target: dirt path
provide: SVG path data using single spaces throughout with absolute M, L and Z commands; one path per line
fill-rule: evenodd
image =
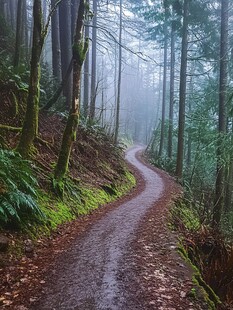
M 188 293 L 192 288 L 192 283 L 190 279 L 190 271 L 176 253 L 176 240 L 166 227 L 167 217 L 167 207 L 173 195 L 180 190 L 171 179 L 163 173 L 156 171 L 136 158 L 135 154 L 140 151 L 142 147 L 137 147 L 128 151 L 126 157 L 128 161 L 140 171 L 144 189 L 136 196 L 122 203 L 116 208 L 106 213 L 103 217 L 96 221 L 88 231 L 75 241 L 70 249 L 61 255 L 47 279 L 47 283 L 43 290 L 43 294 L 39 301 L 33 305 L 31 309 L 81 310 L 104 309 L 116 310 L 157 309 L 161 310 L 188 309 L 206 309 L 203 304 L 188 297 Z

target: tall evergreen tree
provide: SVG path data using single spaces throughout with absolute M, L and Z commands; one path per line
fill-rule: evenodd
M 187 64 L 188 42 L 188 22 L 189 8 L 189 4 L 190 0 L 184 0 L 183 7 L 183 16 L 182 35 L 182 39 L 181 62 L 180 76 L 179 99 L 179 113 L 178 136 L 177 156 L 176 169 L 176 174 L 181 180 L 183 173 L 183 169 L 184 147 L 184 140 L 185 118 L 185 110 L 186 94 L 187 72 Z
M 69 68 L 69 65 L 71 61 L 72 57 L 72 52 L 71 21 L 71 0 L 67 0 L 65 1 L 61 1 L 61 3 L 59 6 L 59 13 L 60 29 L 60 33 L 61 55 L 62 75 L 62 79 L 66 78 L 66 83 L 63 89 L 64 96 L 66 97 L 66 108 L 69 109 L 71 103 L 72 93 L 72 77 L 71 73 L 67 78 L 66 74 Z
M 227 92 L 228 63 L 228 20 L 229 0 L 221 0 L 221 28 L 220 51 L 220 55 L 219 59 L 220 63 L 219 88 L 219 108 L 218 129 L 219 135 L 217 147 L 217 162 L 215 194 L 215 202 L 213 212 L 213 224 L 216 228 L 219 226 L 224 202 L 224 193 L 225 189 L 224 182 L 225 176 L 224 153 L 224 142 L 226 131 L 226 114 Z

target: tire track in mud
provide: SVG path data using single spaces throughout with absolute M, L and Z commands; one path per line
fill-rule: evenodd
M 136 309 L 138 305 L 133 305 L 132 299 L 127 307 L 127 293 L 124 289 L 119 276 L 121 262 L 128 250 L 130 243 L 134 240 L 136 231 L 141 220 L 148 210 L 152 208 L 162 195 L 164 189 L 163 180 L 157 173 L 141 162 L 136 158 L 136 154 L 143 149 L 139 146 L 131 149 L 127 152 L 126 157 L 128 162 L 139 170 L 145 182 L 145 189 L 135 197 L 122 203 L 116 208 L 110 211 L 94 224 L 88 232 L 81 239 L 77 239 L 70 250 L 63 254 L 57 262 L 56 267 L 51 273 L 49 280 L 44 288 L 44 296 L 30 309 L 47 310 L 51 309 L 62 310 L 76 309 L 79 310 L 109 309 L 113 310 Z

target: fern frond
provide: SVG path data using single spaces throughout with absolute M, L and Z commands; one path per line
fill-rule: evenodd
M 21 158 L 19 154 L 12 151 L 0 149 L 0 183 L 4 189 L 0 194 L 0 224 L 3 222 L 10 222 L 13 220 L 21 223 L 22 216 L 23 218 L 29 211 L 30 216 L 36 215 L 37 216 L 44 217 L 42 212 L 36 203 L 37 192 L 37 188 L 38 184 L 37 180 L 34 176 L 32 171 L 30 162 Z

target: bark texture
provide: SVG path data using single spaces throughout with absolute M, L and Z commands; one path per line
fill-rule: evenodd
M 229 0 L 221 0 L 221 28 L 220 51 L 220 68 L 219 91 L 219 110 L 218 129 L 219 135 L 217 149 L 217 167 L 216 171 L 217 177 L 216 176 L 215 197 L 215 202 L 213 212 L 213 226 L 218 227 L 220 223 L 221 217 L 224 201 L 224 191 L 225 189 L 224 184 L 225 174 L 224 159 L 223 161 L 224 153 L 224 147 L 223 142 L 226 131 L 226 110 L 227 92 L 227 88 L 228 64 L 227 66 L 228 58 L 228 20 Z
M 69 160 L 73 142 L 76 137 L 76 132 L 79 119 L 80 107 L 80 92 L 81 72 L 83 63 L 85 59 L 88 48 L 88 42 L 87 38 L 84 42 L 84 28 L 85 6 L 84 0 L 80 0 L 80 4 L 79 7 L 73 46 L 73 81 L 72 102 L 65 130 L 64 129 L 63 137 L 58 159 L 57 164 L 55 168 L 54 179 L 54 183 L 55 189 L 59 194 L 63 194 L 63 180 L 65 176 L 66 172 L 68 168 Z
M 31 63 L 30 78 L 28 94 L 27 102 L 27 106 L 26 113 L 21 136 L 17 149 L 18 152 L 24 157 L 28 157 L 32 149 L 34 139 L 37 135 L 38 131 L 38 120 L 39 98 L 39 92 L 40 70 L 40 59 L 45 37 L 45 33 L 43 32 L 42 15 L 42 9 L 41 0 L 34 0 L 33 13 L 34 22 L 33 31 L 33 41 L 31 59 Z
M 185 112 L 186 90 L 186 83 L 187 63 L 187 59 L 188 37 L 188 23 L 189 1 L 191 0 L 184 0 L 183 9 L 183 19 L 182 36 L 182 40 L 181 63 L 180 77 L 179 98 L 179 114 L 178 137 L 177 157 L 176 170 L 176 174 L 179 179 L 181 179 L 183 174 L 184 140 L 185 117 Z
M 93 0 L 93 10 L 94 14 L 93 18 L 92 39 L 92 55 L 91 74 L 91 89 L 90 108 L 90 120 L 92 120 L 95 118 L 95 114 L 96 94 L 96 63 L 97 35 L 97 1 L 99 0 L 95 0 L 94 2 Z

